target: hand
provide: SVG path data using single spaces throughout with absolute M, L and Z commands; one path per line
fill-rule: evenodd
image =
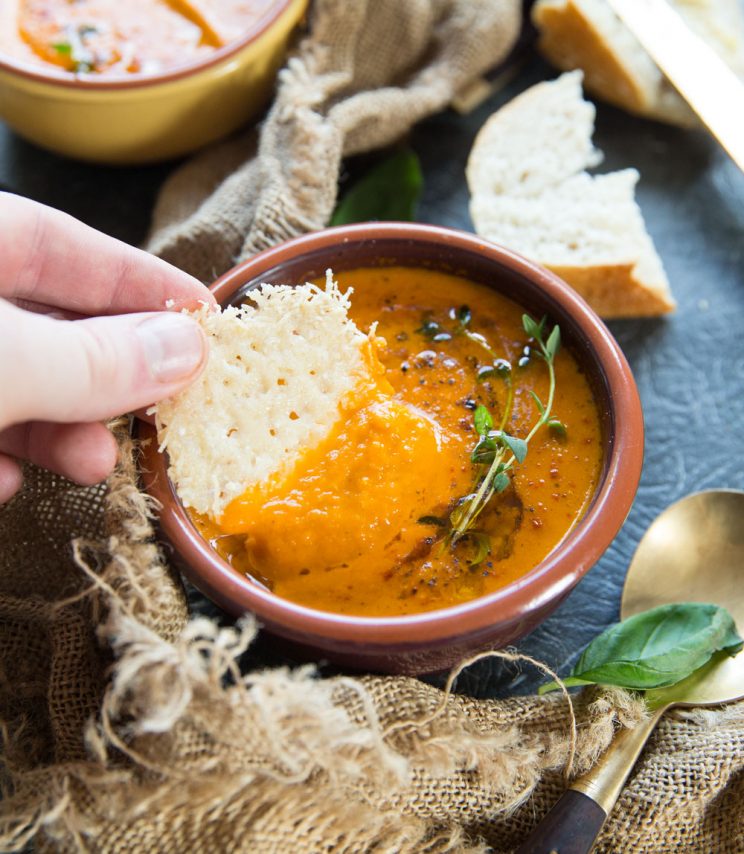
M 25 458 L 87 486 L 106 478 L 116 462 L 116 443 L 101 421 L 150 404 L 181 389 L 198 375 L 206 359 L 207 343 L 198 323 L 176 311 L 203 302 L 215 303 L 209 291 L 196 280 L 159 259 L 106 236 L 61 213 L 12 195 L 0 193 L 0 504 L 8 499 L 20 488 L 22 477 L 17 458 Z

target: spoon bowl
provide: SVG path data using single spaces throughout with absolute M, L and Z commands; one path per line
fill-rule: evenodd
M 690 495 L 667 508 L 649 527 L 636 550 L 627 574 L 621 604 L 622 619 L 657 606 L 681 601 L 710 603 L 727 608 L 740 630 L 744 625 L 744 492 L 732 490 L 711 490 Z M 727 655 L 717 656 L 708 665 L 681 682 L 666 688 L 646 692 L 646 702 L 652 710 L 673 705 L 706 705 L 730 702 L 744 697 L 744 653 L 732 657 Z

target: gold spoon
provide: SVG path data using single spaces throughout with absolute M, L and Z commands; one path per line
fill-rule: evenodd
M 679 602 L 704 602 L 723 606 L 730 611 L 741 633 L 744 628 L 744 492 L 731 490 L 711 490 L 690 495 L 666 509 L 651 525 L 638 545 L 627 574 L 621 604 L 621 619 L 657 606 Z M 608 814 L 615 804 L 638 757 L 661 716 L 670 708 L 716 705 L 744 698 L 744 655 L 744 650 L 734 657 L 720 654 L 685 680 L 670 687 L 646 692 L 645 697 L 650 714 L 647 720 L 619 735 L 595 767 L 587 774 L 576 780 L 520 847 L 516 854 L 585 854 L 589 852 Z

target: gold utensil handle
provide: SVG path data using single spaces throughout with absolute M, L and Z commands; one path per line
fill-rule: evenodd
M 624 729 L 613 741 L 595 766 L 586 774 L 574 781 L 570 789 L 584 793 L 601 806 L 607 815 L 612 810 L 642 750 L 664 711 L 665 706 L 654 711 L 651 716 L 631 729 Z
M 709 130 L 744 172 L 744 122 L 742 118 L 742 105 L 744 101 L 744 85 L 735 74 L 707 43 L 690 30 L 680 15 L 664 0 L 609 0 L 610 5 Z
M 593 769 L 585 775 L 575 781 L 517 850 L 516 854 L 589 854 L 607 816 L 616 802 L 629 775 L 645 744 L 661 716 L 668 706 L 664 706 L 654 711 L 650 717 L 632 729 L 626 729 L 618 735 Z

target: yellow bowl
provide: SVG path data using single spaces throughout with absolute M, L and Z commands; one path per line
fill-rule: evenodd
M 158 161 L 185 154 L 230 133 L 253 116 L 268 102 L 277 70 L 282 63 L 290 35 L 304 13 L 309 0 L 277 0 L 267 12 L 241 39 L 220 49 L 204 60 L 156 74 L 114 79 L 100 79 L 44 68 L 0 54 L 0 117 L 19 134 L 37 144 L 58 153 L 90 161 L 123 165 Z

